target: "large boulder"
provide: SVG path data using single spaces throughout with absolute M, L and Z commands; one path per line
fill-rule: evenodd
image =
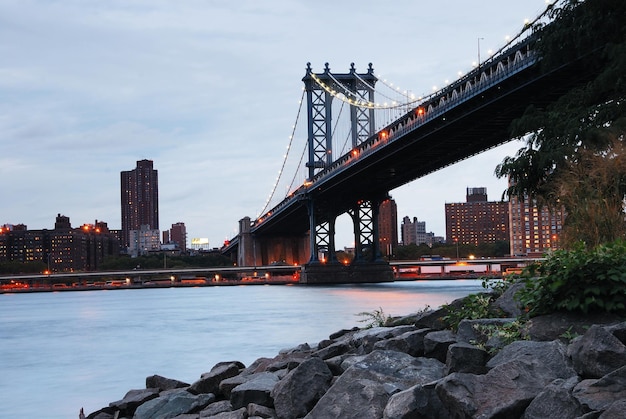
M 524 288 L 525 286 L 524 282 L 520 281 L 516 281 L 509 286 L 507 288 L 493 303 L 494 308 L 501 310 L 505 315 L 512 317 L 519 317 L 523 312 L 524 307 L 522 307 L 518 300 L 515 298 L 515 294 L 520 290 Z
M 487 367 L 492 368 L 511 361 L 512 360 L 521 360 L 527 362 L 537 362 L 542 365 L 545 370 L 555 377 L 553 379 L 562 378 L 566 379 L 577 375 L 567 355 L 567 347 L 563 343 L 558 341 L 546 342 L 524 341 L 516 341 L 505 347 L 487 362 Z
M 199 412 L 199 418 L 211 417 L 225 412 L 233 412 L 233 407 L 229 400 L 221 400 L 210 404 Z
M 110 403 L 109 407 L 119 412 L 121 416 L 132 416 L 137 408 L 144 403 L 150 400 L 157 398 L 159 395 L 159 388 L 148 388 L 144 389 L 131 390 L 126 393 L 123 399 Z
M 393 394 L 390 398 L 384 410 L 383 415 L 383 419 L 437 419 L 446 417 L 446 409 L 441 402 L 435 391 L 435 387 L 436 381 L 422 385 L 417 385 L 406 390 Z
M 331 380 L 333 376 L 329 368 L 320 358 L 312 357 L 302 363 L 283 378 L 272 390 L 271 395 L 274 401 L 274 406 L 278 419 L 284 419 L 302 417 L 308 413 L 329 388 Z
M 262 372 L 262 373 L 250 375 L 248 380 L 232 389 L 230 393 L 230 400 L 234 409 L 238 409 L 242 407 L 246 407 L 249 403 L 254 403 L 269 407 L 273 407 L 273 400 L 271 396 L 271 392 L 280 379 L 276 374 L 269 372 Z
M 504 325 L 514 322 L 516 318 L 492 318 L 488 319 L 477 319 L 473 320 L 465 319 L 460 321 L 457 331 L 457 341 L 473 344 L 485 344 L 489 337 L 487 333 L 484 333 L 491 327 L 501 327 Z
M 528 337 L 532 340 L 543 341 L 550 341 L 558 339 L 567 340 L 568 337 L 583 335 L 589 328 L 592 324 L 601 325 L 613 324 L 620 321 L 619 316 L 607 313 L 592 313 L 588 314 L 568 312 L 557 312 L 549 314 L 535 317 L 528 321 L 527 328 Z
M 626 365 L 626 347 L 610 330 L 605 327 L 593 325 L 583 336 L 573 341 L 568 348 L 568 353 L 572 358 L 575 368 L 580 375 L 585 378 L 599 378 L 625 365 Z
M 412 330 L 407 331 L 397 336 L 377 342 L 376 342 L 373 349 L 386 350 L 395 350 L 401 352 L 403 352 L 416 357 L 424 355 L 424 338 L 432 329 L 423 329 L 415 330 L 413 327 Z
M 580 382 L 573 390 L 573 395 L 584 408 L 594 411 L 602 411 L 607 409 L 617 400 L 626 400 L 626 365 L 608 374 L 600 379 L 587 379 Z
M 550 383 L 559 378 L 567 379 L 576 375 L 565 355 L 564 345 L 558 342 L 537 342 L 519 341 L 505 347 L 486 364 L 490 369 L 484 376 L 464 373 L 454 373 L 440 380 L 436 387 L 437 394 L 441 400 L 449 409 L 453 417 L 519 417 L 534 398 Z
M 180 415 L 199 411 L 215 400 L 214 394 L 206 394 L 194 395 L 185 390 L 178 391 L 173 391 L 163 396 L 156 398 L 144 403 L 136 409 L 133 419 L 164 419 L 173 418 Z
M 188 391 L 194 394 L 209 393 L 218 394 L 220 393 L 219 388 L 220 383 L 225 379 L 238 375 L 243 364 L 236 362 L 229 362 L 227 363 L 220 363 L 215 365 L 210 372 L 202 374 L 200 379 L 192 384 L 189 388 Z
M 433 331 L 425 335 L 424 340 L 424 352 L 425 356 L 434 358 L 442 362 L 446 362 L 448 347 L 457 342 L 455 333 L 449 330 L 442 330 L 440 331 Z
M 168 378 L 158 375 L 154 375 L 146 378 L 146 388 L 156 388 L 160 391 L 170 390 L 175 389 L 189 387 L 189 384 L 175 379 Z
M 561 379 L 557 379 L 551 383 L 535 397 L 525 411 L 521 419 L 552 419 L 556 418 L 565 419 L 572 419 L 582 417 L 586 412 L 572 394 L 573 389 L 579 382 L 579 377 L 573 377 L 567 380 Z
M 444 364 L 434 359 L 426 358 L 415 358 L 407 354 L 394 351 L 385 351 L 375 350 L 348 368 L 335 382 L 309 413 L 305 417 L 309 419 L 345 418 L 366 419 L 381 419 L 384 409 L 391 395 L 415 385 L 437 380 L 443 376 Z
M 486 362 L 489 358 L 489 355 L 487 351 L 471 344 L 463 342 L 459 342 L 449 346 L 446 359 L 446 368 L 445 373 L 448 374 L 455 372 L 460 372 L 476 374 L 483 374 L 487 372 Z

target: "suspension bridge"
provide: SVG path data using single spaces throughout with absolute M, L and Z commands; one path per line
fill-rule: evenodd
M 450 165 L 510 141 L 509 126 L 530 105 L 542 108 L 553 102 L 574 86 L 586 81 L 591 76 L 580 71 L 580 61 L 594 58 L 582 50 L 577 60 L 546 71 L 539 65 L 541 58 L 536 48 L 540 32 L 538 23 L 548 24 L 548 8 L 505 45 L 469 72 L 445 87 L 425 97 L 414 97 L 375 76 L 372 64 L 363 72 L 358 72 L 353 63 L 347 73 L 334 73 L 328 64 L 317 74 L 309 63 L 302 81 L 304 85 L 303 98 L 279 178 L 264 208 L 254 220 L 246 216 L 239 221 L 239 233 L 221 250 L 234 258 L 239 266 L 267 265 L 273 261 L 302 265 L 301 283 L 345 282 L 378 282 L 392 280 L 391 268 L 381 257 L 377 222 L 379 205 L 388 198 L 391 190 Z M 337 262 L 335 244 L 335 220 L 343 214 L 350 214 L 354 227 L 355 258 L 349 267 Z M 298 141 L 297 126 L 304 109 L 307 121 L 303 153 L 298 154 L 293 151 Z M 295 174 L 289 181 L 285 181 L 290 159 L 295 162 Z M 285 197 L 276 200 L 281 178 L 287 184 Z

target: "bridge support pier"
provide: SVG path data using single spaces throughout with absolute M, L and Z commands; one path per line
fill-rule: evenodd
M 378 263 L 355 264 L 346 266 L 338 263 L 334 264 L 309 263 L 304 265 L 301 270 L 300 283 L 305 284 L 337 284 L 372 283 L 391 282 L 394 280 L 392 267 L 387 263 L 383 261 Z

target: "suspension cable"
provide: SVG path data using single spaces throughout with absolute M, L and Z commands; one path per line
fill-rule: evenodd
M 263 208 L 259 213 L 259 215 L 264 214 L 268 207 L 275 193 L 282 175 L 292 146 L 293 140 L 301 112 L 302 107 L 304 100 L 305 90 L 303 89 L 301 98 L 299 104 L 296 120 L 293 127 L 286 153 L 281 166 L 278 177 L 266 202 Z

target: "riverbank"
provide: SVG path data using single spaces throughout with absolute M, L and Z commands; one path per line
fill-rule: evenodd
M 341 330 L 314 345 L 304 344 L 282 351 L 272 358 L 260 358 L 247 366 L 238 361 L 227 360 L 218 363 L 194 382 L 188 383 L 156 375 L 147 377 L 145 389 L 131 390 L 121 399 L 89 415 L 90 419 L 107 419 L 116 417 L 193 419 L 200 418 L 328 418 L 332 417 L 365 419 L 422 417 L 426 418 L 467 417 L 496 418 L 581 417 L 622 418 L 626 407 L 626 319 L 608 315 L 588 316 L 557 314 L 534 318 L 525 325 L 524 339 L 508 343 L 504 336 L 484 333 L 491 328 L 515 322 L 514 313 L 508 318 L 461 321 L 456 331 L 446 329 L 445 319 L 450 310 L 444 307 L 397 318 L 383 326 L 360 329 Z M 511 306 L 511 300 L 505 295 L 495 302 L 504 311 Z M 458 300 L 447 307 L 453 307 L 462 303 Z

